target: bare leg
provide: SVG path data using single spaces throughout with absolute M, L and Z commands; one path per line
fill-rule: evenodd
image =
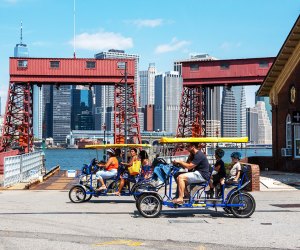
M 101 190 L 106 189 L 106 186 L 104 182 L 103 177 L 102 179 L 101 177 L 97 179 L 97 188 L 98 186 L 97 190 Z M 101 187 L 100 185 L 101 183 Z
M 118 191 L 113 194 L 117 195 L 120 195 L 122 188 L 124 187 L 125 181 L 122 177 L 120 180 L 120 183 Z
M 186 174 L 181 174 L 178 178 L 179 194 L 179 198 L 178 196 L 177 202 L 183 202 L 184 193 L 187 179 L 185 175 Z

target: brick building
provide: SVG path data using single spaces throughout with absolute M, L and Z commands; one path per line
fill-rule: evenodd
M 275 170 L 290 171 L 300 172 L 300 16 L 299 16 L 293 27 L 280 50 L 275 60 L 258 92 L 258 96 L 269 96 L 272 107 L 272 118 L 273 164 Z

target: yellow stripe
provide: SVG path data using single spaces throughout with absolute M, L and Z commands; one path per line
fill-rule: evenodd
M 162 137 L 159 142 L 162 143 L 189 143 L 193 142 L 204 143 L 223 143 L 227 142 L 234 143 L 244 143 L 248 142 L 248 137 L 195 137 L 177 138 L 172 138 Z
M 206 207 L 206 204 L 193 204 L 193 207 Z
M 142 244 L 142 242 L 135 241 L 129 240 L 113 240 L 115 241 L 111 241 L 99 243 L 95 244 L 95 246 L 100 246 L 117 245 L 122 245 L 133 246 L 133 247 L 137 246 L 141 246 Z
M 96 144 L 94 145 L 86 145 L 85 148 L 98 149 L 115 148 L 132 147 L 132 148 L 141 147 L 152 147 L 152 145 L 150 144 Z

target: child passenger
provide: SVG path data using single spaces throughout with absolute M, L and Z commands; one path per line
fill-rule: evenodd
M 215 154 L 216 162 L 214 166 L 214 169 L 212 177 L 212 182 L 209 183 L 210 189 L 209 193 L 211 198 L 213 197 L 214 193 L 214 189 L 219 183 L 220 185 L 221 196 L 223 193 L 223 186 L 225 182 L 226 172 L 225 166 L 223 161 L 222 158 L 223 157 L 225 153 L 223 149 L 219 148 L 218 147 L 215 151 Z
M 229 183 L 237 183 L 240 177 L 241 167 L 240 161 L 239 163 L 241 157 L 241 153 L 237 152 L 233 152 L 231 155 L 232 163 L 232 168 L 230 170 L 230 176 L 228 180 Z

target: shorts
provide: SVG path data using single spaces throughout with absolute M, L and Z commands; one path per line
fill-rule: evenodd
M 217 174 L 212 176 L 213 178 L 213 185 L 216 186 L 219 184 L 221 179 L 226 177 L 219 174 Z
M 101 179 L 101 178 L 105 180 L 105 179 L 109 179 L 115 177 L 117 174 L 117 170 L 115 169 L 113 169 L 109 171 L 103 170 L 101 170 L 96 173 L 96 179 Z
M 203 178 L 203 177 L 199 171 L 194 171 L 196 172 L 192 172 L 184 173 L 184 174 L 187 178 L 189 184 L 198 183 L 206 182 L 207 180 Z

